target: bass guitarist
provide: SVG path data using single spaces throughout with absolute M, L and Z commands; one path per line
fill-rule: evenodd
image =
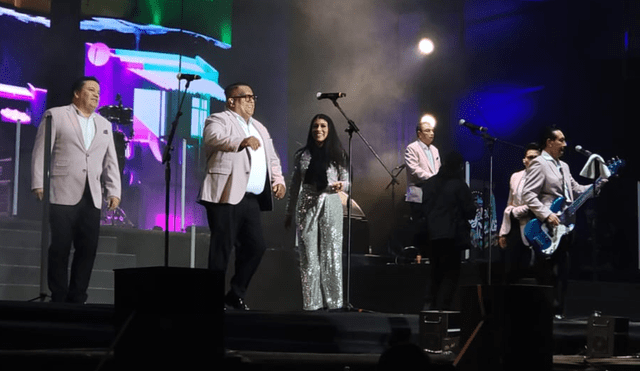
M 551 203 L 559 197 L 565 197 L 563 209 L 572 203 L 576 198 L 590 187 L 578 184 L 571 175 L 568 164 L 559 158 L 564 154 L 567 144 L 563 132 L 554 126 L 544 128 L 540 145 L 543 150 L 540 156 L 533 160 L 527 170 L 522 196 L 524 202 L 538 219 L 545 222 L 551 230 L 561 224 L 558 215 L 550 210 Z M 558 250 L 550 257 L 536 257 L 537 267 L 543 285 L 554 286 L 554 309 L 556 318 L 563 318 L 569 267 L 569 258 L 568 247 L 572 234 L 567 234 L 561 241 Z

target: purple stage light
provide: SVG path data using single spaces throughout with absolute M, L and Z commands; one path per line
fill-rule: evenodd
M 181 224 L 181 220 L 180 216 L 169 214 L 169 231 L 173 232 L 177 232 L 181 231 L 180 228 Z M 155 221 L 155 225 L 161 227 L 164 231 L 166 222 L 165 219 L 165 214 L 161 213 L 162 214 L 156 214 Z
M 30 124 L 32 118 L 28 114 L 19 110 L 9 108 L 5 108 L 0 111 L 0 115 L 4 121 L 9 122 L 15 123 L 19 121 L 23 124 Z
M 31 101 L 35 100 L 38 92 L 42 92 L 46 93 L 45 89 L 36 88 L 32 85 L 28 83 L 28 88 L 22 87 L 3 84 L 0 84 L 0 98 L 5 98 L 14 100 L 27 101 Z

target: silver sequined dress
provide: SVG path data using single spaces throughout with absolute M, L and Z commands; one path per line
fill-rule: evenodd
M 287 215 L 295 215 L 296 231 L 298 239 L 300 258 L 300 267 L 304 310 L 315 310 L 325 307 L 329 309 L 334 309 L 343 307 L 342 266 L 343 220 L 343 210 L 340 196 L 335 192 L 331 190 L 331 185 L 337 182 L 342 182 L 342 190 L 347 190 L 349 183 L 347 169 L 330 165 L 327 170 L 328 188 L 319 193 L 312 185 L 302 184 L 312 156 L 307 150 L 296 156 L 295 163 L 290 185 L 290 191 L 287 206 Z

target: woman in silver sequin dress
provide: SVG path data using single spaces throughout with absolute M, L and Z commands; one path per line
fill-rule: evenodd
M 315 310 L 326 308 L 330 310 L 343 307 L 342 267 L 343 223 L 343 208 L 338 192 L 346 190 L 349 185 L 347 166 L 347 156 L 341 144 L 331 119 L 323 114 L 318 114 L 312 119 L 306 145 L 295 153 L 294 168 L 290 184 L 290 192 L 286 212 L 285 226 L 289 227 L 294 216 L 299 246 L 301 278 L 304 310 Z

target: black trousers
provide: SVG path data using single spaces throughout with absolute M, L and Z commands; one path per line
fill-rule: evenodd
M 235 272 L 230 284 L 230 293 L 240 298 L 244 298 L 249 284 L 260 263 L 266 248 L 262 231 L 261 212 L 256 195 L 247 193 L 243 199 L 236 205 L 202 202 L 206 209 L 209 227 L 211 232 L 208 269 L 226 273 L 226 271 L 231 253 L 234 247 L 236 248 L 235 255 Z
M 536 275 L 531 265 L 532 257 L 532 253 L 531 248 L 525 245 L 522 240 L 519 224 L 519 220 L 511 216 L 511 229 L 507 236 L 507 248 L 503 252 L 505 268 L 504 284 L 514 284 L 521 283 L 523 279 L 531 277 L 535 279 Z
M 462 248 L 456 245 L 454 239 L 437 239 L 431 241 L 429 258 L 431 271 L 430 278 L 430 285 L 428 285 L 427 302 L 428 309 L 435 310 L 451 310 L 455 293 L 457 289 L 460 275 L 461 263 L 460 253 Z
M 539 280 L 539 284 L 553 286 L 554 290 L 554 299 L 553 306 L 555 314 L 564 315 L 566 295 L 567 291 L 570 268 L 570 255 L 569 251 L 573 242 L 573 232 L 562 238 L 558 248 L 551 257 L 539 255 L 536 256 L 536 262 L 535 266 Z
M 424 213 L 423 204 L 419 203 L 408 202 L 411 212 L 411 229 L 413 232 L 412 244 L 418 249 L 419 254 L 425 257 L 429 256 L 430 243 L 426 216 Z
M 48 251 L 48 282 L 53 302 L 84 303 L 87 299 L 87 291 L 96 255 L 98 245 L 100 221 L 100 210 L 94 206 L 93 200 L 87 183 L 82 197 L 79 203 L 73 206 L 53 204 L 50 205 L 51 244 Z M 68 270 L 69 257 L 72 244 L 74 248 L 74 255 L 71 267 L 71 273 L 69 278 Z

